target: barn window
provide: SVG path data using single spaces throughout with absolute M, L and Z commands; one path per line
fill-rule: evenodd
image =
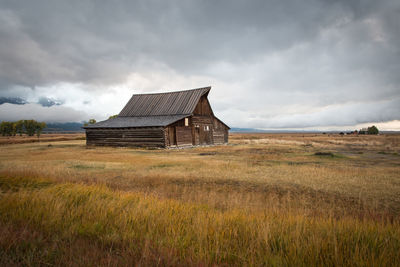
M 206 131 L 209 131 L 209 126 L 207 124 L 206 129 Z
M 185 126 L 189 126 L 189 118 L 185 118 Z

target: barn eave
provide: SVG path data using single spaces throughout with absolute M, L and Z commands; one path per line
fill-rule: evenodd
M 118 117 L 99 122 L 95 124 L 91 125 L 84 126 L 83 129 L 119 128 L 127 128 L 150 127 L 163 127 L 167 126 L 184 118 L 192 115 L 190 114 L 183 114 L 179 115 L 154 116 L 121 117 L 119 115 Z

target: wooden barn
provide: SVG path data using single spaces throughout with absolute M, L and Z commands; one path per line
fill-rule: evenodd
M 202 145 L 224 144 L 228 142 L 228 132 L 230 128 L 215 116 L 213 112 L 207 97 L 212 87 L 205 87 L 196 89 L 181 91 L 164 93 L 146 94 L 135 94 L 132 97 L 117 117 L 83 127 L 86 131 L 86 137 L 87 145 L 130 146 L 153 147 L 174 147 Z

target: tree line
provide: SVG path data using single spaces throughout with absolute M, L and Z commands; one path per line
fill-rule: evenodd
M 379 132 L 378 128 L 374 125 L 373 126 L 366 128 L 360 129 L 358 132 L 358 134 L 362 134 L 375 135 L 379 134 Z M 355 132 L 357 132 L 356 130 Z
M 0 131 L 2 136 L 16 136 L 18 133 L 21 137 L 24 133 L 25 134 L 29 136 L 33 136 L 36 134 L 38 138 L 39 138 L 43 130 L 46 126 L 46 122 L 38 122 L 34 120 L 20 120 L 18 121 L 12 122 L 6 121 L 2 121 L 0 125 Z

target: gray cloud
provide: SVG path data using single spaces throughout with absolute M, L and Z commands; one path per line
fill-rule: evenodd
M 261 123 L 267 128 L 287 128 L 290 124 L 289 128 L 315 127 L 324 126 L 351 126 L 371 122 L 375 122 L 390 121 L 398 119 L 398 114 L 400 114 L 400 98 L 394 100 L 384 101 L 378 104 L 374 103 L 356 103 L 341 105 L 329 106 L 319 110 L 307 113 L 297 114 L 290 114 L 277 116 Z
M 153 90 L 182 89 L 212 84 L 214 88 L 210 96 L 218 113 L 225 117 L 230 125 L 258 127 L 317 127 L 321 125 L 345 125 L 367 121 L 384 121 L 400 119 L 399 109 L 391 108 L 400 96 L 400 5 L 398 1 L 325 1 L 321 0 L 281 1 L 151 1 L 50 1 L 42 0 L 29 2 L 0 0 L 0 96 L 23 97 L 37 101 L 44 91 L 49 93 L 46 97 L 65 100 L 67 106 L 82 96 L 80 103 L 91 103 L 92 108 L 99 106 L 98 98 L 109 93 L 112 86 L 129 87 L 145 92 Z M 59 83 L 68 84 L 79 89 L 50 92 L 40 88 L 55 88 Z M 372 105 L 375 111 L 358 113 L 358 107 Z M 348 112 L 348 116 L 336 116 L 342 111 Z M 201 83 L 193 86 L 193 81 Z M 116 88 L 116 98 L 120 92 Z
M 13 121 L 30 119 L 34 119 L 39 121 L 54 122 L 62 122 L 81 121 L 89 119 L 88 115 L 81 111 L 75 110 L 71 108 L 60 106 L 44 107 L 38 104 L 30 104 L 20 105 L 8 104 L 0 105 L 0 120 Z
M 44 107 L 39 104 L 32 104 L 19 105 L 11 104 L 7 103 L 7 104 L 0 105 L 0 120 L 11 121 L 15 121 L 23 119 L 34 119 L 39 121 L 54 122 L 70 122 L 87 120 L 89 119 L 88 115 L 81 111 L 78 111 L 68 107 L 58 106 Z

